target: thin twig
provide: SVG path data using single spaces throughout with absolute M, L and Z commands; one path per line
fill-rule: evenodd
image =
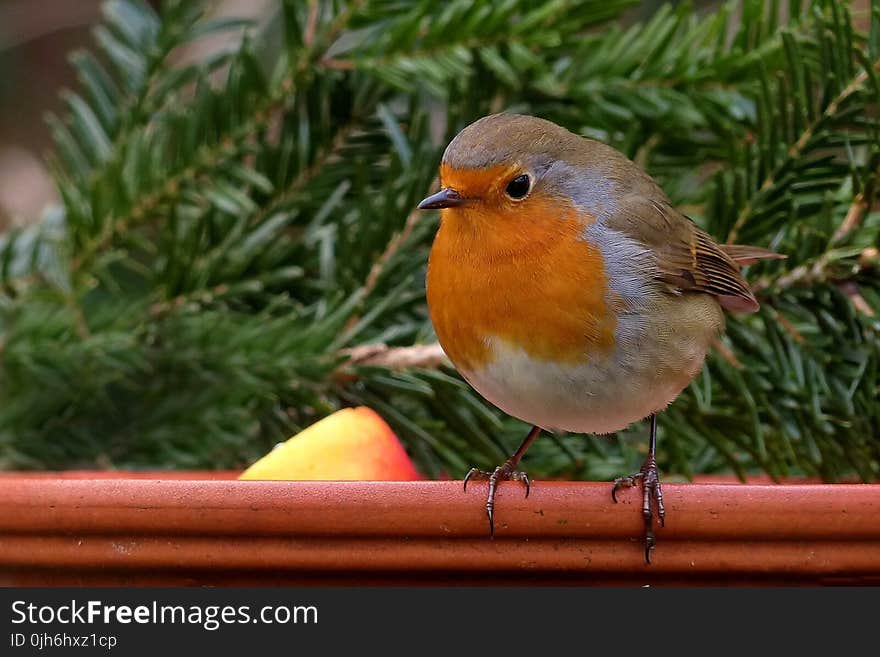
M 754 282 L 751 287 L 754 292 L 759 293 L 773 287 L 779 292 L 797 285 L 809 285 L 830 280 L 829 273 L 829 267 L 839 261 L 840 250 L 826 252 L 777 277 L 763 277 Z M 852 266 L 848 276 L 835 279 L 836 283 L 842 283 L 876 264 L 878 250 L 873 247 L 869 247 L 858 253 L 856 264 Z
M 435 369 L 448 364 L 448 359 L 439 343 L 435 342 L 427 345 L 415 345 L 403 347 L 390 347 L 384 344 L 375 344 L 363 345 L 343 350 L 339 353 L 349 356 L 348 365 L 366 365 L 387 367 L 393 369 L 411 369 L 415 368 L 428 369 Z
M 713 340 L 713 346 L 721 357 L 729 364 L 736 369 L 743 369 L 743 365 L 737 358 L 733 351 L 719 339 L 717 338 Z
M 861 294 L 858 284 L 852 281 L 848 281 L 839 285 L 839 288 L 850 301 L 855 309 L 867 317 L 872 318 L 875 316 L 875 311 Z
M 647 169 L 649 159 L 652 151 L 655 150 L 662 140 L 662 136 L 658 133 L 653 133 L 639 148 L 634 156 L 633 161 L 643 169 Z
M 310 0 L 309 4 L 308 15 L 303 37 L 303 42 L 306 47 L 310 47 L 314 40 L 316 31 L 319 6 L 317 0 Z
M 802 334 L 798 331 L 787 317 L 782 313 L 774 309 L 774 316 L 775 318 L 786 332 L 798 343 L 804 343 L 805 340 Z
M 437 369 L 451 364 L 439 344 L 435 342 L 427 345 L 415 345 L 404 347 L 390 347 L 384 344 L 372 344 L 358 346 L 340 351 L 340 355 L 348 356 L 348 360 L 341 365 L 332 376 L 339 381 L 353 381 L 358 379 L 357 373 L 353 370 L 353 366 L 369 366 L 386 367 L 394 370 L 423 369 Z
M 880 250 L 876 247 L 867 247 L 860 252 L 858 260 L 859 266 L 863 269 L 872 269 L 878 267 L 880 264 Z
M 857 229 L 870 209 L 872 204 L 878 175 L 880 175 L 880 171 L 876 171 L 869 176 L 862 191 L 855 196 L 842 223 L 835 232 L 832 238 L 832 242 L 838 242 L 853 230 Z
M 827 266 L 832 262 L 832 252 L 826 252 L 816 259 L 803 264 L 776 278 L 765 277 L 757 280 L 751 287 L 754 292 L 759 293 L 771 287 L 781 290 L 800 284 L 809 284 L 824 280 Z

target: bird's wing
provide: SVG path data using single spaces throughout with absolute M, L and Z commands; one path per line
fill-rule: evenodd
M 713 295 L 724 308 L 733 312 L 755 312 L 760 306 L 741 274 L 737 260 L 745 263 L 756 258 L 777 256 L 772 252 L 754 247 L 726 247 L 718 244 L 687 217 L 679 212 L 662 196 L 657 200 L 648 197 L 653 195 L 637 194 L 623 199 L 617 210 L 608 221 L 608 226 L 642 243 L 650 249 L 656 259 L 656 278 L 675 292 L 695 291 Z

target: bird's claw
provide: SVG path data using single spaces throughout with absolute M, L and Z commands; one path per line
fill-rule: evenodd
M 475 478 L 488 480 L 489 486 L 486 507 L 490 531 L 490 538 L 494 538 L 494 508 L 496 491 L 498 483 L 505 480 L 518 481 L 524 483 L 526 492 L 524 497 L 528 498 L 530 491 L 530 479 L 525 472 L 515 470 L 515 465 L 509 461 L 507 461 L 492 472 L 483 471 L 476 468 L 471 468 L 464 478 L 464 490 L 466 491 L 468 482 Z
M 665 527 L 665 512 L 658 470 L 654 458 L 650 455 L 643 465 L 640 471 L 631 475 L 615 479 L 612 489 L 612 501 L 617 502 L 617 493 L 619 489 L 632 487 L 641 482 L 643 491 L 642 511 L 645 527 L 645 557 L 646 563 L 650 564 L 650 554 L 656 543 L 653 527 L 653 518 L 654 504 L 656 503 L 657 516 L 660 521 L 661 527 Z

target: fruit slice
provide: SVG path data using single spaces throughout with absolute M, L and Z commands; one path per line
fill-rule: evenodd
M 278 446 L 243 472 L 239 478 L 250 480 L 413 480 L 422 479 L 391 428 L 372 410 L 366 407 L 358 407 L 339 410 L 309 427 Z

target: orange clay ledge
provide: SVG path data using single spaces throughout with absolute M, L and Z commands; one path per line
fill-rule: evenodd
M 503 484 L 497 497 L 496 540 L 489 540 L 484 508 L 486 485 L 480 481 L 463 492 L 461 482 L 271 482 L 227 480 L 35 477 L 0 475 L 0 584 L 194 584 L 556 584 L 880 584 L 880 485 L 816 485 L 664 484 L 668 526 L 657 529 L 658 543 L 650 565 L 644 564 L 639 489 L 622 491 L 620 504 L 611 503 L 609 483 L 535 482 L 527 500 L 520 485 Z

